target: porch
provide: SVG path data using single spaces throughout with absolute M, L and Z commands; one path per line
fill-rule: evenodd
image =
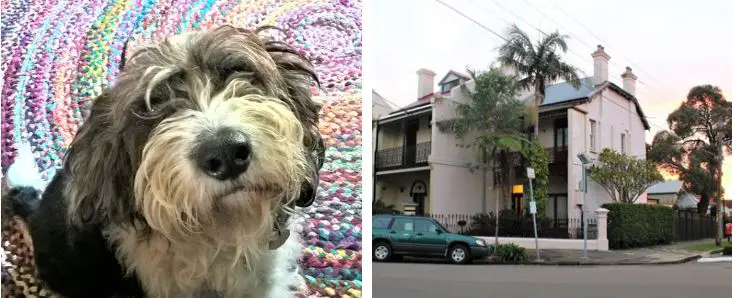
M 420 169 L 413 170 L 404 170 L 400 172 L 377 174 L 375 178 L 374 200 L 383 202 L 386 205 L 391 206 L 394 211 L 411 214 L 422 215 L 426 214 L 429 210 L 430 206 L 430 196 L 429 192 L 430 186 L 430 171 L 427 169 Z

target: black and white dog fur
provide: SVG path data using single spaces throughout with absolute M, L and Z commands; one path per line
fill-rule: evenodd
M 311 99 L 310 88 L 317 79 L 312 65 L 289 46 L 265 34 L 265 30 L 250 31 L 228 26 L 175 36 L 130 54 L 115 83 L 94 100 L 90 116 L 79 129 L 65 156 L 64 165 L 43 192 L 28 187 L 16 186 L 4 198 L 28 224 L 39 278 L 52 290 L 65 297 L 292 297 L 306 287 L 297 265 L 303 249 L 299 238 L 289 230 L 295 206 L 308 206 L 313 202 L 324 155 L 324 146 L 317 127 L 320 106 Z

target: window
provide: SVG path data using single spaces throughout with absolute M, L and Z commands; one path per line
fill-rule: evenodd
M 414 224 L 413 220 L 409 219 L 405 219 L 399 218 L 401 219 L 396 219 L 394 224 L 393 225 L 393 229 L 397 231 L 414 231 Z
M 415 231 L 418 232 L 435 232 L 437 227 L 436 226 L 432 221 L 426 220 L 415 220 Z
M 568 144 L 568 130 L 567 119 L 557 119 L 554 124 L 554 130 L 555 138 L 554 142 L 555 148 L 566 148 Z
M 590 147 L 591 151 L 595 151 L 597 148 L 596 140 L 597 136 L 597 124 L 595 120 L 590 120 Z
M 373 228 L 376 229 L 386 229 L 388 228 L 391 221 L 391 218 L 387 217 L 375 217 L 373 220 Z
M 450 92 L 452 88 L 453 88 L 459 84 L 459 80 L 455 79 L 457 80 L 455 80 L 442 84 L 441 88 L 441 92 L 444 93 Z
M 627 134 L 623 133 L 621 135 L 621 152 L 622 154 L 626 154 L 626 135 Z

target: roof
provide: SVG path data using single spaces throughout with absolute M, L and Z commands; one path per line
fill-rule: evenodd
M 679 196 L 675 204 L 677 205 L 678 209 L 684 210 L 687 209 L 692 209 L 697 208 L 697 205 L 698 201 L 693 194 L 686 193 L 680 196 Z
M 607 88 L 612 90 L 634 103 L 637 111 L 644 125 L 647 130 L 651 128 L 646 118 L 636 97 L 632 95 L 615 84 L 609 81 L 596 85 L 593 84 L 593 77 L 580 78 L 581 85 L 578 89 L 574 88 L 570 83 L 566 82 L 559 83 L 547 86 L 545 90 L 545 96 L 543 104 L 539 107 L 546 107 L 561 104 L 581 104 Z
M 455 75 L 460 78 L 466 80 L 470 80 L 471 78 L 471 77 L 467 75 L 453 70 L 449 70 L 449 71 L 438 83 L 438 85 L 443 84 L 446 79 L 452 74 Z
M 545 97 L 542 106 L 557 104 L 559 103 L 588 98 L 592 94 L 595 89 L 592 82 L 592 78 L 589 77 L 581 79 L 581 84 L 580 88 L 576 89 L 570 84 L 566 82 L 551 85 L 545 88 Z
M 394 114 L 408 110 L 418 107 L 423 106 L 430 104 L 432 98 L 434 94 L 435 93 L 431 93 L 421 98 L 416 101 L 409 104 L 399 109 L 393 111 L 389 114 Z
M 683 185 L 683 181 L 677 180 L 667 180 L 669 181 L 664 181 L 656 184 L 647 189 L 647 194 L 675 194 L 679 192 Z

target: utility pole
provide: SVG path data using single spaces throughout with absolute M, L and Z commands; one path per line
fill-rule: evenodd
M 723 237 L 724 216 L 724 211 L 722 181 L 722 175 L 723 153 L 722 149 L 723 145 L 723 133 L 719 131 L 716 132 L 717 166 L 717 207 L 716 218 L 717 223 L 716 244 L 717 246 L 721 246 Z

